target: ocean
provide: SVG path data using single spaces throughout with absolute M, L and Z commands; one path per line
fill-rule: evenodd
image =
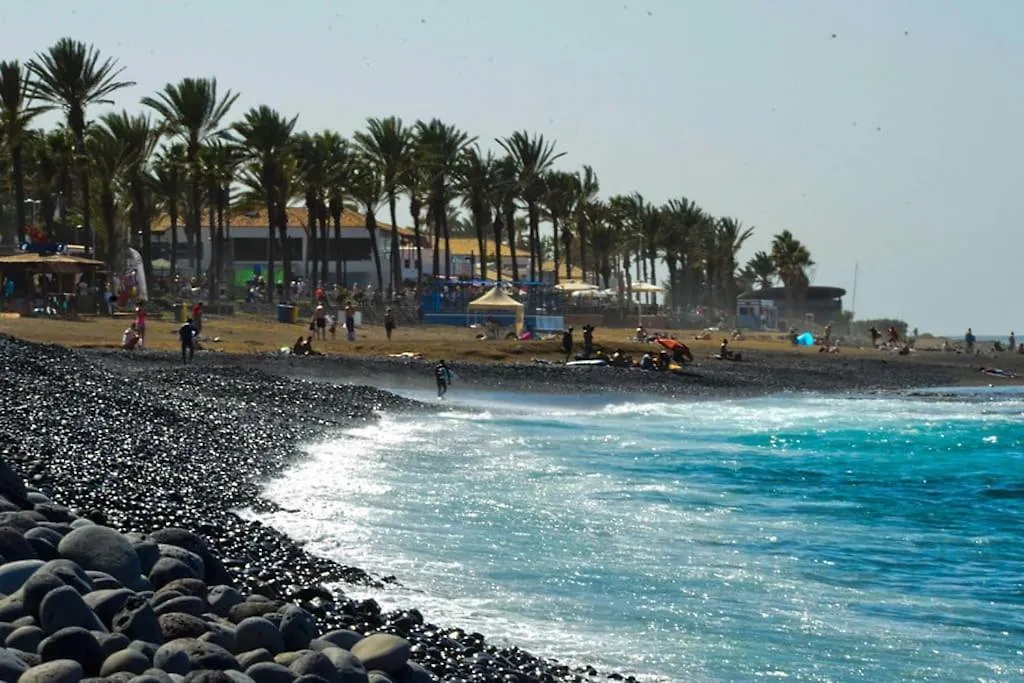
M 351 596 L 376 598 L 385 608 L 418 607 L 431 622 L 480 631 L 499 644 L 513 644 L 560 661 L 634 674 L 646 681 L 898 681 L 1018 681 L 1024 679 L 1024 391 L 967 390 L 899 397 L 789 395 L 746 400 L 687 402 L 460 392 L 456 384 L 446 415 L 384 415 L 381 424 L 353 429 L 308 446 L 310 457 L 269 485 L 266 495 L 289 510 L 260 516 L 316 553 L 377 573 L 397 575 L 403 586 L 378 593 L 344 588 Z

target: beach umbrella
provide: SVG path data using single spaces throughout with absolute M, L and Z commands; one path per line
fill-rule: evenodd
M 577 292 L 598 290 L 597 286 L 589 283 L 578 281 L 573 281 L 564 281 L 554 286 L 556 290 L 564 292 Z

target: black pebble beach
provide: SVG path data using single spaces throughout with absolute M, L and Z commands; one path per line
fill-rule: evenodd
M 127 682 L 253 683 L 300 682 L 418 683 L 435 680 L 515 683 L 623 679 L 622 675 L 575 668 L 489 643 L 483 635 L 431 624 L 415 609 L 385 614 L 373 600 L 354 601 L 336 589 L 339 584 L 361 584 L 383 588 L 396 578 L 376 576 L 311 555 L 276 530 L 236 515 L 233 510 L 261 505 L 260 486 L 300 456 L 299 444 L 331 430 L 374 419 L 376 411 L 435 410 L 371 387 L 317 383 L 265 373 L 253 366 L 213 363 L 181 368 L 169 363 L 118 363 L 114 359 L 0 337 L 4 405 L 0 424 L 0 681 L 28 683 Z

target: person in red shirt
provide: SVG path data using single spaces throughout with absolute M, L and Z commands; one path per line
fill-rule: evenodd
M 203 306 L 202 302 L 197 302 L 192 309 L 192 323 L 198 336 L 202 329 L 202 324 Z
M 138 345 L 143 345 L 145 336 L 146 316 L 144 305 L 141 304 L 136 307 L 134 324 L 135 330 L 138 336 Z

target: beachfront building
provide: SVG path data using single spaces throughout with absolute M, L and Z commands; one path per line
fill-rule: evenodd
M 776 287 L 745 293 L 737 299 L 737 315 L 739 327 L 747 329 L 787 329 L 791 327 L 802 327 L 806 325 L 824 325 L 830 322 L 835 323 L 843 320 L 842 298 L 847 292 L 840 287 L 810 286 L 797 306 L 799 310 L 793 311 L 789 309 L 789 300 L 785 287 Z
M 450 262 L 450 273 L 452 277 L 467 278 L 476 278 L 482 275 L 479 241 L 474 237 L 453 237 L 449 240 L 451 252 L 449 256 Z M 490 232 L 485 240 L 487 277 L 492 280 L 497 279 L 495 245 Z M 524 281 L 529 280 L 530 264 L 529 249 L 523 245 L 517 249 L 519 280 Z M 506 243 L 501 244 L 502 280 L 512 280 L 512 262 L 510 247 Z M 553 285 L 555 281 L 555 262 L 546 259 L 539 269 L 537 281 Z M 443 239 L 439 245 L 440 276 L 444 274 L 445 245 Z M 582 273 L 578 267 L 572 267 L 572 279 L 582 279 Z M 560 266 L 558 275 L 560 280 L 567 279 L 564 261 Z
M 225 230 L 225 280 L 241 287 L 257 273 L 266 273 L 270 254 L 269 228 L 265 209 L 232 216 Z M 336 240 L 332 221 L 328 219 L 328 272 L 331 282 L 340 282 L 350 287 L 354 284 L 377 286 L 377 275 L 373 259 L 371 239 L 366 229 L 364 216 L 346 209 L 341 218 L 341 241 Z M 310 233 L 307 229 L 308 214 L 304 207 L 288 207 L 287 242 L 293 276 L 314 280 Z M 169 220 L 165 215 L 153 227 L 154 270 L 158 276 L 169 267 L 171 236 Z M 415 280 L 417 276 L 414 231 L 400 227 L 402 279 Z M 378 220 L 376 237 L 385 287 L 391 280 L 391 225 Z M 177 271 L 183 275 L 193 275 L 197 272 L 194 248 L 190 250 L 180 218 L 177 233 Z M 212 233 L 207 223 L 203 225 L 200 237 L 203 241 L 201 271 L 205 273 L 210 264 Z M 282 270 L 280 242 L 275 233 L 274 244 L 275 277 L 280 279 Z M 425 272 L 429 272 L 433 254 L 426 248 L 422 250 Z M 340 249 L 341 273 L 335 271 Z

